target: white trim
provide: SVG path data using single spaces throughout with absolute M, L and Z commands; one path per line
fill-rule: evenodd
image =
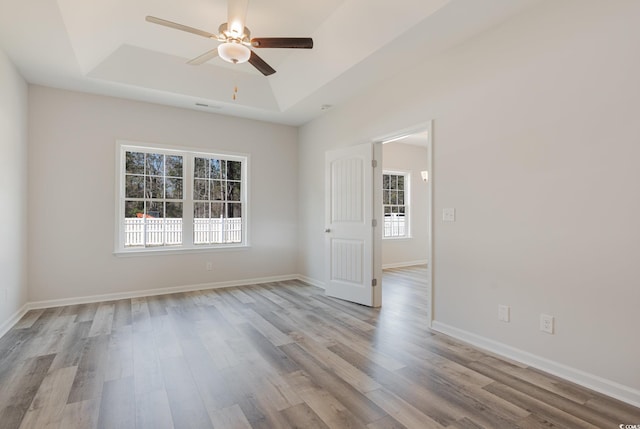
M 110 301 L 125 299 L 145 297 L 185 292 L 241 286 L 245 286 L 298 279 L 299 275 L 284 275 L 231 281 L 187 285 L 172 287 L 106 294 L 86 296 L 85 297 L 69 298 L 31 302 L 27 304 L 29 310 L 71 305 Z
M 322 289 L 326 289 L 324 281 L 320 281 L 306 276 L 301 275 L 297 275 L 297 279 L 303 282 Z
M 460 329 L 438 321 L 433 321 L 431 329 L 477 347 L 536 368 L 640 408 L 640 391 L 613 381 L 600 377 L 530 353 L 482 336 Z M 324 283 L 306 276 L 293 274 L 241 280 L 180 286 L 167 288 L 88 296 L 84 297 L 30 302 L 25 304 L 0 326 L 0 339 L 16 325 L 23 316 L 30 310 L 72 305 L 161 295 L 174 293 L 241 286 L 245 286 L 291 280 L 298 280 L 320 288 L 324 288 Z
M 174 201 L 183 203 L 183 216 L 182 245 L 161 246 L 168 253 L 180 253 L 185 251 L 200 250 L 204 248 L 210 250 L 224 250 L 234 247 L 250 247 L 250 233 L 249 229 L 250 221 L 250 193 L 249 189 L 251 156 L 247 153 L 240 153 L 179 146 L 171 146 L 163 144 L 146 143 L 117 139 L 115 143 L 116 156 L 115 171 L 116 176 L 115 185 L 114 247 L 113 254 L 117 256 L 138 254 L 151 255 L 159 251 L 152 247 L 132 248 L 126 248 L 123 225 L 123 218 L 125 199 L 125 187 L 126 151 L 131 150 L 137 150 L 147 153 L 159 153 L 167 155 L 172 154 L 182 156 L 183 160 L 182 178 L 183 182 L 183 198 L 173 200 L 161 199 L 157 201 Z M 193 244 L 193 190 L 194 176 L 193 169 L 195 157 L 219 157 L 224 160 L 240 161 L 242 166 L 241 181 L 241 197 L 239 202 L 242 206 L 242 241 L 238 243 L 215 243 L 204 245 Z
M 640 408 L 640 390 L 635 389 L 607 379 L 568 366 L 505 344 L 437 321 L 433 321 L 431 329 L 477 347 L 536 368 L 595 391 Z
M 434 143 L 433 132 L 433 120 L 429 120 L 427 126 L 427 170 L 430 176 L 427 182 L 428 193 L 427 204 L 428 218 L 427 245 L 428 275 L 428 284 L 427 284 L 429 300 L 428 315 L 429 327 L 433 326 L 434 318 L 434 292 L 435 288 L 434 267 L 434 242 L 433 237 L 435 213 L 434 210 L 434 185 L 433 154 L 434 152 L 433 147 Z
M 400 268 L 413 266 L 417 265 L 421 265 L 428 264 L 428 260 L 426 259 L 420 259 L 422 260 L 410 261 L 400 262 L 396 263 L 384 264 L 382 266 L 383 269 Z
M 6 321 L 0 325 L 0 338 L 2 338 L 9 330 L 15 326 L 22 317 L 28 312 L 30 308 L 28 303 L 26 303 L 10 317 Z
M 28 302 L 8 319 L 0 325 L 0 339 L 18 323 L 21 318 L 30 310 L 72 305 L 92 303 L 153 296 L 177 293 L 223 288 L 254 285 L 261 284 L 294 280 L 298 280 L 320 288 L 324 289 L 324 283 L 302 275 L 296 274 L 265 277 L 232 281 L 187 285 L 174 287 L 151 289 L 117 293 L 94 295 L 82 297 Z
M 31 310 L 81 304 L 111 301 L 126 299 L 155 296 L 176 293 L 242 286 L 247 286 L 260 284 L 293 280 L 299 280 L 324 289 L 323 283 L 314 280 L 307 277 L 296 274 L 290 275 L 274 276 L 232 281 L 187 285 L 172 287 L 116 293 L 95 295 L 80 297 L 28 302 L 8 319 L 0 325 L 0 338 L 2 338 L 9 330 L 13 328 L 26 313 Z
M 173 247 L 141 248 L 130 249 L 119 251 L 114 251 L 113 255 L 117 257 L 146 256 L 157 254 L 167 255 L 193 253 L 202 253 L 237 250 L 237 251 L 248 250 L 252 247 L 250 245 L 236 244 L 225 244 L 214 247 L 206 245 L 202 245 L 202 247 L 192 248 Z
M 378 136 L 372 141 L 379 143 L 386 144 L 409 136 L 410 135 L 427 131 L 431 134 L 432 128 L 432 120 L 428 120 L 428 121 L 404 128 L 400 130 L 396 130 L 390 133 Z
M 427 259 L 429 263 L 427 278 L 427 284 L 429 300 L 428 315 L 429 328 L 432 326 L 434 319 L 434 292 L 435 288 L 434 269 L 434 242 L 433 238 L 434 222 L 434 179 L 435 175 L 433 170 L 434 120 L 430 120 L 387 134 L 375 138 L 373 142 L 383 144 L 403 138 L 409 135 L 427 131 L 427 170 L 429 173 L 429 180 L 427 181 L 428 191 L 428 197 L 427 201 L 428 207 L 428 216 Z

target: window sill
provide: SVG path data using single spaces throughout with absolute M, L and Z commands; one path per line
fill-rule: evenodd
M 249 249 L 252 246 L 245 244 L 236 244 L 238 245 L 233 245 L 213 247 L 205 247 L 183 248 L 176 247 L 158 248 L 149 248 L 125 250 L 114 250 L 113 255 L 117 257 L 131 257 L 157 255 L 173 255 L 195 253 L 205 253 L 227 251 L 240 251 Z
M 387 240 L 392 241 L 407 241 L 412 239 L 412 237 L 410 236 L 406 236 L 402 237 L 382 237 L 382 240 L 385 241 Z

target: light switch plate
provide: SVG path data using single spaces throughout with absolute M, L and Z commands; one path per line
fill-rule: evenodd
M 499 305 L 498 312 L 498 319 L 501 321 L 506 322 L 510 322 L 510 307 L 507 305 Z
M 443 221 L 448 222 L 455 222 L 455 208 L 444 208 L 442 212 L 442 217 Z

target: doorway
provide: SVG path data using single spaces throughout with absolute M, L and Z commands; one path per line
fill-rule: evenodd
M 325 293 L 330 296 L 373 307 L 381 306 L 383 282 L 383 249 L 382 238 L 386 228 L 399 234 L 402 230 L 405 236 L 396 239 L 412 240 L 426 250 L 426 260 L 420 257 L 403 263 L 419 263 L 426 262 L 427 318 L 430 328 L 433 317 L 433 176 L 433 134 L 431 121 L 410 129 L 393 133 L 369 143 L 327 151 L 325 165 Z M 402 172 L 389 170 L 386 175 L 387 187 L 383 189 L 385 177 L 383 170 L 384 157 L 382 153 L 384 145 L 403 140 L 405 145 L 426 146 L 421 152 L 426 154 L 426 170 L 421 166 L 400 178 Z M 422 189 L 422 195 L 412 197 L 422 199 L 426 208 L 416 219 L 423 224 L 427 234 L 415 239 L 411 233 L 412 212 L 405 202 L 411 199 L 399 198 L 400 193 L 410 192 L 411 181 L 416 181 L 415 189 Z
M 389 270 L 383 275 L 381 287 L 385 287 L 384 279 L 387 273 L 394 271 L 399 275 L 405 269 L 426 276 L 427 319 L 430 327 L 433 317 L 433 233 L 433 196 L 433 134 L 431 120 L 427 123 L 392 133 L 376 140 L 375 144 L 381 147 L 382 180 L 379 189 L 374 189 L 374 204 L 380 215 L 380 229 L 375 233 L 381 235 L 380 246 L 376 250 L 381 255 L 378 259 L 382 269 Z

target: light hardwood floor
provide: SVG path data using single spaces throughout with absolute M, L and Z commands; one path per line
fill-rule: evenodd
M 537 371 L 478 350 L 426 329 L 426 267 L 385 271 L 383 309 L 376 310 L 325 297 L 320 289 L 296 281 L 72 306 L 30 312 L 0 340 L 0 428 L 273 428 L 501 428 L 618 428 L 620 424 L 640 424 L 640 410 Z

